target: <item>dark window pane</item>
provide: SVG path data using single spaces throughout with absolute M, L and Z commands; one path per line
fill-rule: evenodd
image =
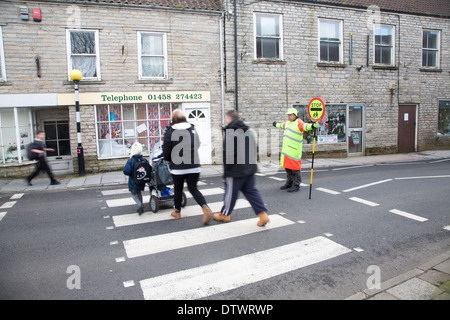
M 59 121 L 57 127 L 58 135 L 58 139 L 69 139 L 69 127 L 68 123 L 60 122 Z
M 51 157 L 52 156 L 57 156 L 57 141 L 46 141 L 46 148 L 51 148 L 55 150 L 54 152 L 52 151 L 47 151 L 47 156 Z
M 49 140 L 53 140 L 57 139 L 56 124 L 57 123 L 52 122 L 50 123 L 45 123 L 44 126 L 45 137 L 46 141 Z
M 72 32 L 70 33 L 71 45 L 71 52 L 74 54 L 95 54 L 95 33 L 91 32 Z
M 59 155 L 69 155 L 71 154 L 70 145 L 70 141 L 66 140 L 61 141 L 60 139 L 59 144 Z

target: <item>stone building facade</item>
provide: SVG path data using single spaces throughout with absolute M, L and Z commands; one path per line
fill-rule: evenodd
M 226 27 L 226 61 L 227 89 L 232 90 L 234 86 L 234 48 L 237 48 L 238 92 L 238 109 L 245 120 L 254 128 L 268 128 L 264 135 L 273 136 L 270 129 L 273 121 L 286 121 L 285 110 L 292 106 L 298 108 L 302 116 L 308 117 L 304 110 L 312 98 L 319 97 L 330 107 L 329 122 L 321 124 L 321 135 L 316 150 L 323 153 L 338 152 L 348 155 L 360 155 L 391 152 L 418 151 L 433 148 L 448 148 L 450 141 L 448 123 L 439 123 L 439 117 L 449 117 L 447 104 L 450 98 L 450 34 L 450 8 L 447 1 L 397 1 L 393 2 L 379 1 L 257 1 L 244 0 L 240 1 L 225 1 L 224 6 L 228 16 Z M 237 30 L 236 47 L 234 40 L 234 14 L 236 5 Z
M 450 10 L 446 0 L 410 1 L 357 0 L 287 1 L 215 0 L 211 1 L 173 0 L 3 0 L 0 6 L 0 177 L 23 176 L 35 166 L 27 159 L 25 149 L 38 129 L 47 132 L 46 145 L 58 150 L 48 155 L 55 172 L 77 172 L 77 132 L 73 82 L 69 75 L 72 68 L 83 69 L 83 78 L 80 84 L 81 134 L 87 173 L 121 169 L 129 156 L 129 147 L 135 140 L 143 143 L 148 156 L 162 136 L 172 109 L 181 108 L 202 133 L 201 163 L 222 163 L 222 132 L 224 111 L 236 107 L 244 121 L 250 125 L 258 136 L 259 158 L 277 161 L 282 133 L 272 127 L 273 121 L 286 121 L 286 108 L 296 107 L 302 120 L 308 121 L 307 107 L 312 98 L 319 97 L 326 103 L 326 114 L 320 126 L 316 151 L 322 155 L 337 154 L 344 156 L 414 151 L 450 147 Z M 312 136 L 306 134 L 304 150 L 311 151 Z
M 74 87 L 69 75 L 73 68 L 82 70 L 84 76 L 80 82 L 80 104 L 82 145 L 84 150 L 86 173 L 121 169 L 129 156 L 129 148 L 134 141 L 142 142 L 146 154 L 150 153 L 156 142 L 160 141 L 173 108 L 182 108 L 195 123 L 205 138 L 202 142 L 203 163 L 211 163 L 213 150 L 212 138 L 221 127 L 220 35 L 222 11 L 220 1 L 193 3 L 189 1 L 168 2 L 116 1 L 21 1 L 9 0 L 0 2 L 0 22 L 2 73 L 0 84 L 0 105 L 2 132 L 0 176 L 23 175 L 34 167 L 26 155 L 25 149 L 37 130 L 46 130 L 46 145 L 58 150 L 47 155 L 55 172 L 77 172 L 77 138 Z M 35 9 L 40 11 L 40 21 L 33 16 Z M 12 149 L 19 144 L 21 152 Z

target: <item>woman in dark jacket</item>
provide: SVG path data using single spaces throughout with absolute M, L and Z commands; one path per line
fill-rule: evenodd
M 186 181 L 189 191 L 197 202 L 202 207 L 203 213 L 203 223 L 206 224 L 212 219 L 212 211 L 208 206 L 204 197 L 197 187 L 201 169 L 199 161 L 198 150 L 200 143 L 199 138 L 194 126 L 187 122 L 186 118 L 180 109 L 175 109 L 171 116 L 171 125 L 166 131 L 164 135 L 163 152 L 164 158 L 170 162 L 170 168 L 174 183 L 174 211 L 170 214 L 177 219 L 181 219 L 181 206 L 184 181 Z
M 131 158 L 127 162 L 122 172 L 129 177 L 128 182 L 128 186 L 132 197 L 139 206 L 137 212 L 140 216 L 144 211 L 144 206 L 143 201 L 142 194 L 141 192 L 145 189 L 145 184 L 139 185 L 135 183 L 133 178 L 134 170 L 135 165 L 136 161 L 141 161 L 143 160 L 148 162 L 148 160 L 143 158 L 142 154 L 142 145 L 136 141 L 131 147 Z

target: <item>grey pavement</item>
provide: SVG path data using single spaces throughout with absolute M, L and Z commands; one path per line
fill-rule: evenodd
M 450 250 L 424 264 L 391 279 L 386 280 L 374 288 L 364 290 L 356 293 L 345 300 L 450 300 Z M 33 185 L 29 187 L 23 179 L 0 179 L 0 193 L 23 192 L 37 192 L 42 191 L 75 189 L 103 186 L 125 185 L 129 179 L 120 171 L 90 174 L 81 177 L 76 175 L 60 177 L 61 185 L 51 185 L 46 175 L 42 174 L 32 181 Z M 439 162 L 450 161 L 450 150 L 435 150 L 411 153 L 341 158 L 324 158 L 316 157 L 314 161 L 314 169 L 321 169 L 331 167 L 344 167 L 407 163 L 414 161 L 422 161 Z M 280 171 L 278 160 L 263 161 L 258 164 L 259 172 L 263 174 L 274 174 Z M 201 178 L 221 176 L 223 171 L 222 165 L 203 165 Z M 311 157 L 302 160 L 302 171 L 311 170 Z

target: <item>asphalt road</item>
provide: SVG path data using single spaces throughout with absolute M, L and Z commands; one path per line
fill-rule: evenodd
M 302 174 L 305 185 L 297 194 L 279 190 L 285 176 L 283 172 L 256 176 L 258 186 L 272 219 L 267 228 L 257 228 L 254 212 L 244 200 L 232 214 L 232 222 L 224 224 L 213 221 L 205 228 L 201 223 L 200 209 L 190 197 L 182 220 L 169 219 L 170 204 L 156 213 L 145 212 L 140 221 L 134 213 L 136 208 L 124 186 L 117 186 L 55 192 L 29 192 L 10 200 L 15 194 L 1 194 L 0 205 L 16 200 L 10 208 L 0 208 L 0 212 L 7 212 L 0 221 L 0 299 L 115 299 L 172 298 L 189 299 L 343 299 L 366 288 L 371 266 L 379 267 L 381 282 L 390 279 L 450 249 L 450 231 L 444 228 L 450 226 L 450 161 L 428 162 L 333 168 L 314 171 L 312 199 L 308 200 L 309 186 L 309 171 Z M 209 204 L 219 205 L 223 197 L 223 183 L 220 177 L 202 179 L 202 189 Z

